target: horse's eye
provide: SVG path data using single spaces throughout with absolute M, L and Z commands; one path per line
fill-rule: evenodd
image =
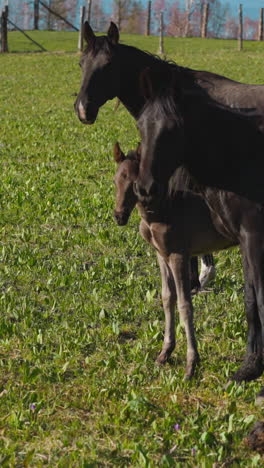
M 122 173 L 122 177 L 123 179 L 127 179 L 127 174 L 126 173 Z

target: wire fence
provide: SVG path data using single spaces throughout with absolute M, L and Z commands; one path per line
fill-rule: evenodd
M 8 12 L 7 30 L 17 29 L 22 32 L 33 30 L 80 30 L 80 12 L 82 7 L 82 14 L 84 19 L 88 18 L 95 32 L 105 32 L 111 20 L 116 22 L 120 30 L 126 33 L 147 34 L 160 35 L 160 13 L 162 12 L 163 35 L 177 37 L 191 37 L 195 36 L 221 38 L 237 38 L 240 30 L 241 39 L 258 40 L 263 40 L 263 14 L 264 0 L 259 2 L 259 7 L 248 9 L 248 0 L 242 11 L 242 31 L 241 27 L 241 10 L 239 14 L 239 4 L 234 8 L 234 2 L 230 3 L 220 0 L 87 0 L 9 0 L 0 0 L 0 11 Z M 3 24 L 6 19 L 1 17 L 1 42 L 5 41 L 5 26 L 3 31 Z M 8 3 L 8 9 L 4 8 Z

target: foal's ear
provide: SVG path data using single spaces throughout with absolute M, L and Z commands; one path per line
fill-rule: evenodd
M 85 21 L 83 25 L 83 36 L 86 42 L 88 43 L 93 40 L 94 40 L 96 36 L 95 35 L 88 21 Z
M 116 162 L 116 163 L 120 164 L 121 162 L 125 160 L 125 156 L 120 147 L 119 143 L 117 141 L 114 146 L 113 152 L 114 154 L 114 158 Z
M 107 33 L 107 36 L 109 40 L 113 45 L 117 45 L 119 41 L 119 32 L 118 28 L 115 23 L 114 24 L 111 20 L 110 26 Z

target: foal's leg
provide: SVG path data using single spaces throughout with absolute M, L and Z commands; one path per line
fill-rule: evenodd
M 170 255 L 169 262 L 174 278 L 176 286 L 177 298 L 177 304 L 181 321 L 184 325 L 187 339 L 187 363 L 186 367 L 185 378 L 189 378 L 193 376 L 196 365 L 199 361 L 199 356 L 197 348 L 193 319 L 193 309 L 191 295 L 189 273 L 189 260 L 188 256 L 174 253 Z
M 216 273 L 213 255 L 209 254 L 201 257 L 201 269 L 199 278 L 202 289 L 203 288 L 211 281 L 215 279 Z
M 175 347 L 175 317 L 176 295 L 176 289 L 173 276 L 169 266 L 161 255 L 158 252 L 157 255 L 161 274 L 162 286 L 162 298 L 163 306 L 165 317 L 165 329 L 164 340 L 162 350 L 158 357 L 156 361 L 160 364 L 165 364 L 170 356 Z
M 242 365 L 234 375 L 232 379 L 238 382 L 243 381 L 249 381 L 257 378 L 263 373 L 263 318 L 261 324 L 261 315 L 264 311 L 264 283 L 263 258 L 262 249 L 258 247 L 257 238 L 249 239 L 253 236 L 248 236 L 246 245 L 242 247 L 242 253 L 245 284 L 245 305 L 248 327 L 247 354 Z

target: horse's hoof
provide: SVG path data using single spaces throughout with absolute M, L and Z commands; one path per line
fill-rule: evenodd
M 263 364 L 263 360 L 261 355 L 254 353 L 252 353 L 245 358 L 244 362 L 237 372 L 232 376 L 231 380 L 238 382 L 238 383 L 243 381 L 248 382 L 256 379 L 262 375 L 264 369 Z
M 258 394 L 257 393 L 256 398 L 255 402 L 257 406 L 264 406 L 264 387 L 262 387 L 262 388 Z
M 184 377 L 184 381 L 190 381 L 193 377 L 194 373 L 190 374 L 185 374 Z
M 248 435 L 245 440 L 246 445 L 252 450 L 256 451 L 260 453 L 264 453 L 264 423 L 263 421 L 260 421 L 256 422 L 253 428 Z
M 199 361 L 199 358 L 196 358 L 195 362 L 193 362 L 190 364 L 186 366 L 184 380 L 186 381 L 192 379 L 192 378 L 194 375 L 196 367 Z
M 159 365 L 164 365 L 168 362 L 169 356 L 165 354 L 161 354 L 163 355 L 160 355 L 157 357 L 155 362 Z

